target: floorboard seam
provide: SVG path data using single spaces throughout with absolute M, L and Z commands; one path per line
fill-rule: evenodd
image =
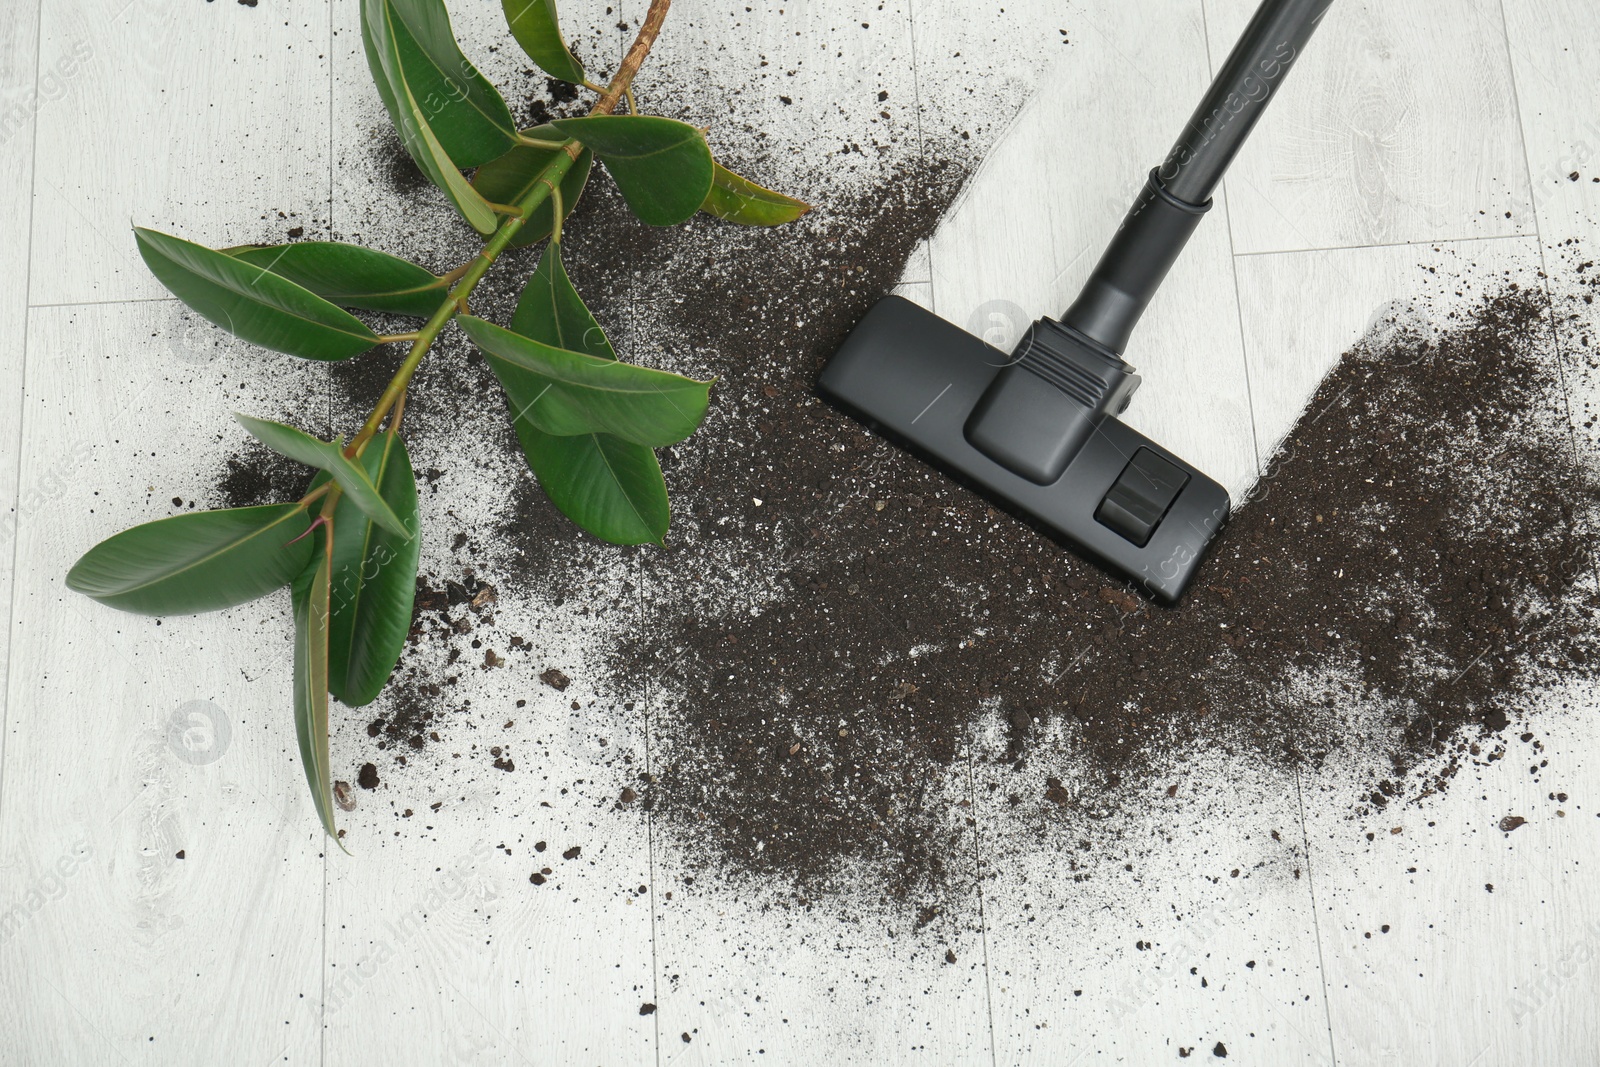
M 30 309 L 70 308 L 108 306 L 128 304 L 168 302 L 175 302 L 178 298 L 170 296 L 138 298 L 136 297 L 101 300 L 67 301 L 43 303 L 31 303 L 26 306 Z
M 1560 332 L 1554 319 L 1554 296 L 1550 287 L 1550 273 L 1534 189 L 1533 174 L 1510 39 L 1509 26 L 1505 11 L 1504 0 L 1499 0 L 1500 30 L 1506 56 L 1508 79 L 1518 120 L 1517 127 L 1528 187 L 1528 195 L 1541 275 L 1540 284 L 1552 315 L 1551 328 L 1556 354 L 1556 368 L 1562 391 L 1573 464 L 1581 466 L 1582 456 L 1572 402 L 1571 387 L 1566 371 L 1567 354 L 1562 343 Z M 1597 585 L 1600 585 L 1600 550 L 1591 550 L 1590 563 Z
M 1315 889 L 1315 879 L 1304 806 L 1300 771 L 1296 769 L 1294 777 L 1297 809 L 1302 830 L 1302 845 L 1305 856 L 1306 878 L 1311 905 L 1314 940 L 1316 945 L 1320 983 L 1322 991 L 1325 1021 L 1328 1036 L 1330 1064 L 1337 1067 L 1337 1052 L 1331 1017 L 1331 998 L 1329 993 Z
M 967 757 L 969 797 L 973 814 L 973 836 L 974 886 L 978 912 L 978 924 L 987 1024 L 989 1059 L 991 1067 L 998 1067 L 995 1017 L 986 912 L 984 899 L 980 809 L 976 792 L 976 744 L 970 742 Z M 910 60 L 917 131 L 917 157 L 924 168 L 928 165 L 927 148 L 923 130 L 923 105 L 920 86 L 921 75 L 917 60 L 915 0 L 907 0 L 907 16 L 911 55 Z M 929 311 L 937 313 L 937 301 L 933 278 L 936 274 L 933 264 L 933 248 L 931 238 L 920 243 L 927 250 Z
M 1538 239 L 1538 231 L 1531 233 L 1501 234 L 1476 236 L 1439 237 L 1411 240 L 1345 245 L 1335 245 L 1300 248 L 1287 248 L 1234 252 L 1235 258 L 1245 258 L 1308 253 L 1319 253 L 1373 249 L 1399 248 L 1417 246 L 1433 246 L 1481 241 L 1524 240 L 1531 238 Z
M 1239 284 L 1237 244 L 1231 202 L 1227 195 L 1227 183 L 1224 179 L 1221 190 L 1224 215 L 1227 223 L 1231 268 L 1233 277 L 1239 338 L 1239 349 L 1243 363 L 1248 409 L 1250 414 L 1253 451 L 1255 455 L 1258 482 L 1261 476 L 1263 460 L 1261 453 L 1248 352 L 1246 346 L 1244 316 L 1244 296 Z M 1317 913 L 1314 879 L 1310 859 L 1309 836 L 1297 769 L 1295 774 L 1296 796 L 1296 811 L 1306 855 L 1306 879 L 1317 949 L 1317 971 L 1323 999 L 1325 1023 L 1330 1059 L 1337 1064 L 1336 1048 L 1331 1019 L 1331 1004 L 1327 988 L 1327 972 L 1323 956 Z M 1210 53 L 1209 23 L 1204 0 L 1200 1 L 1203 35 L 1206 42 L 1208 70 L 1214 72 L 1215 66 Z
M 13 508 L 16 518 L 11 537 L 10 586 L 6 616 L 4 692 L 0 692 L 0 825 L 4 825 L 5 771 L 9 722 L 10 660 L 13 644 L 12 640 L 17 600 L 17 568 L 22 518 L 20 511 L 23 495 L 23 458 L 25 442 L 28 351 L 30 308 L 25 305 L 21 327 L 22 354 L 17 403 L 17 448 Z M 31 284 L 31 263 L 34 192 L 36 182 L 39 118 L 36 112 L 32 120 L 33 127 L 30 137 L 27 231 L 24 247 L 23 265 Z M 42 55 L 43 0 L 38 0 L 35 13 L 36 24 L 34 62 L 34 95 L 38 98 L 40 60 Z
M 322 990 L 318 1017 L 319 1023 L 318 1062 L 325 1067 L 327 1060 L 327 1012 L 329 917 L 328 855 L 325 845 L 322 851 L 322 908 L 320 961 L 320 979 Z M 336 61 L 335 52 L 336 42 L 333 0 L 328 0 L 328 42 L 326 51 L 329 76 L 328 126 L 327 137 L 329 176 L 327 211 L 328 240 L 334 240 L 334 154 L 336 143 L 334 121 L 334 102 Z M 323 369 L 324 407 L 330 436 L 332 436 L 333 410 L 333 374 L 331 365 Z

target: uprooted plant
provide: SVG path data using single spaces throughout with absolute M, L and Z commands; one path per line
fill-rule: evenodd
M 238 605 L 290 584 L 295 618 L 294 707 L 300 754 L 323 827 L 336 841 L 329 748 L 329 695 L 353 707 L 374 701 L 395 668 L 411 624 L 420 541 L 419 499 L 401 430 L 408 385 L 433 342 L 453 319 L 482 351 L 504 389 L 515 431 L 529 465 L 554 506 L 595 536 L 616 544 L 662 543 L 669 521 L 667 491 L 654 450 L 688 438 L 706 414 L 711 383 L 621 362 L 569 279 L 561 258 L 562 223 L 583 191 L 597 157 L 641 222 L 659 226 L 681 223 L 700 211 L 746 225 L 776 225 L 796 219 L 808 206 L 730 173 L 713 159 L 701 130 L 679 121 L 637 114 L 630 84 L 659 32 L 671 0 L 653 0 L 636 38 L 607 86 L 592 83 L 559 32 L 554 0 L 502 0 L 512 35 L 545 73 L 600 94 L 588 115 L 519 130 L 499 92 L 467 60 L 454 38 L 444 0 L 361 0 L 363 42 L 377 89 L 413 160 L 486 242 L 474 258 L 443 275 L 371 248 L 321 241 L 215 250 L 145 228 L 134 231 L 141 256 L 158 279 L 192 310 L 242 339 L 298 358 L 345 360 L 389 343 L 409 342 L 409 353 L 352 439 L 325 441 L 285 424 L 238 414 L 242 427 L 266 446 L 319 471 L 298 501 L 177 515 L 125 530 L 87 551 L 66 577 L 69 587 L 119 609 L 151 615 L 192 614 Z M 549 239 L 507 328 L 467 314 L 468 298 L 506 248 Z M 416 332 L 381 336 L 347 308 L 424 319 Z

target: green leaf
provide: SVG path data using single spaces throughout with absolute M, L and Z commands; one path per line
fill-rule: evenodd
M 643 221 L 652 225 L 670 225 L 686 220 L 699 210 L 712 188 L 714 163 L 700 130 L 688 124 L 654 116 L 601 116 L 555 120 L 551 125 L 567 136 L 573 137 L 592 149 L 609 171 L 630 208 Z
M 373 25 L 375 44 L 391 46 L 378 51 L 391 87 L 400 84 L 424 107 L 424 119 L 451 160 L 459 167 L 473 168 L 504 153 L 515 141 L 516 125 L 499 91 L 466 59 L 454 37 L 444 0 L 363 0 L 364 14 Z
M 120 610 L 152 615 L 191 614 L 221 609 L 257 599 L 292 581 L 305 568 L 312 547 L 309 539 L 300 539 L 309 526 L 306 510 L 296 503 L 188 513 L 151 522 L 120 532 L 89 550 L 66 575 L 67 587 Z
M 519 406 L 516 413 L 546 432 L 559 436 L 606 432 L 641 445 L 660 447 L 685 439 L 699 424 L 708 408 L 710 381 L 698 381 L 674 374 L 552 347 L 471 316 L 461 316 L 459 324 L 485 354 L 498 375 L 504 365 L 542 379 L 542 386 L 527 404 Z
M 576 291 L 564 267 L 558 243 L 552 243 L 544 252 L 536 270 L 524 288 L 511 321 L 512 332 L 549 346 L 608 360 L 616 360 L 616 355 L 604 332 Z
M 574 84 L 582 84 L 586 81 L 583 67 L 571 53 L 559 29 L 555 0 L 502 0 L 503 9 L 513 35 L 526 53 L 549 75 Z
M 548 167 L 564 150 L 518 145 L 506 154 L 478 168 L 472 183 L 474 190 L 488 202 L 507 205 L 518 203 L 529 193 Z M 570 214 L 584 191 L 592 167 L 593 153 L 585 147 L 559 183 L 563 204 L 564 218 Z M 547 199 L 539 204 L 512 240 L 513 246 L 525 246 L 543 240 L 553 232 L 553 203 Z M 553 127 L 546 125 L 529 129 L 523 132 L 534 139 L 561 140 L 566 137 Z M 510 4 L 524 0 L 506 0 Z
M 514 419 L 514 427 L 528 463 L 547 495 L 562 512 L 585 529 L 603 539 L 617 544 L 662 543 L 671 518 L 667 490 L 656 458 L 651 448 L 602 433 L 558 437 L 544 432 L 525 416 Z M 610 342 L 571 284 L 562 263 L 558 245 L 550 245 L 524 291 L 512 320 L 512 330 L 536 341 L 605 359 L 616 358 Z M 493 365 L 506 391 L 513 414 L 531 407 L 531 401 L 544 387 L 544 379 L 508 364 Z
M 290 280 L 232 256 L 180 238 L 144 228 L 134 228 L 139 251 L 150 270 L 177 297 L 202 316 L 240 338 L 280 352 L 317 360 L 342 360 L 378 345 L 378 336 L 360 320 Z
M 662 542 L 671 518 L 666 486 L 653 450 L 604 433 L 556 437 L 539 430 L 525 417 L 515 417 L 515 412 L 524 409 L 528 395 L 524 387 L 515 382 L 515 372 L 496 367 L 514 414 L 513 424 L 528 463 L 551 501 L 579 526 L 605 541 L 625 545 Z
M 329 733 L 328 676 L 329 666 L 330 568 L 324 531 L 317 531 L 315 556 L 294 583 L 293 596 L 296 636 L 294 660 L 294 698 L 296 730 L 301 759 L 319 819 L 327 834 L 342 846 L 334 820 Z
M 411 538 L 414 532 L 406 526 L 379 494 L 365 470 L 343 454 L 343 438 L 330 442 L 324 442 L 292 426 L 235 413 L 235 419 L 255 437 L 274 451 L 303 463 L 329 472 L 350 501 L 365 514 L 398 537 Z
M 712 187 L 700 208 L 705 212 L 738 224 L 754 226 L 775 226 L 794 221 L 811 209 L 809 204 L 760 186 L 714 162 L 714 175 Z
M 222 250 L 237 260 L 262 267 L 340 306 L 427 318 L 432 316 L 448 296 L 450 283 L 418 265 L 383 252 L 338 242 L 309 241 L 290 244 L 241 246 Z
M 421 537 L 400 539 L 378 526 L 346 498 L 341 498 L 335 513 L 331 589 L 331 616 L 329 646 L 329 690 L 345 704 L 354 708 L 370 704 L 382 690 L 402 653 L 411 623 Z M 367 444 L 360 462 L 383 499 L 410 529 L 420 529 L 416 486 L 407 451 L 398 434 L 383 434 Z M 314 489 L 330 480 L 324 471 L 311 483 Z
M 362 0 L 362 35 L 369 66 L 380 95 L 407 150 L 430 180 L 441 189 L 478 233 L 490 234 L 497 225 L 495 213 L 462 176 L 461 168 L 479 165 L 504 154 L 514 143 L 515 125 L 501 97 L 464 57 L 455 43 L 442 0 Z

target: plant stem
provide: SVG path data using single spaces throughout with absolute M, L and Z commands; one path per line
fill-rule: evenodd
M 550 187 L 549 195 L 551 202 L 553 214 L 553 226 L 550 240 L 552 244 L 559 245 L 561 240 L 563 218 L 564 214 L 564 205 L 558 184 Z
M 630 87 L 635 76 L 654 44 L 669 9 L 671 0 L 651 0 L 647 15 L 614 78 L 590 114 L 609 114 Z
M 418 366 L 444 326 L 466 307 L 471 292 L 540 204 L 552 195 L 582 152 L 582 146 L 570 139 L 560 144 L 563 150 L 552 159 L 533 182 L 528 193 L 514 205 L 518 214 L 504 219 L 475 258 L 445 276 L 455 282 L 448 296 L 417 334 L 408 355 L 383 392 L 360 431 L 344 449 L 345 455 L 354 459 L 377 432 L 387 414 L 400 403 Z M 590 115 L 610 114 L 624 96 L 658 36 L 672 0 L 651 0 L 649 11 L 615 76 L 591 110 Z M 553 233 L 559 235 L 561 200 L 556 192 Z M 332 492 L 322 511 L 329 515 L 329 502 L 336 503 L 338 494 Z
M 331 480 L 321 486 L 309 492 L 297 502 L 301 505 L 309 507 L 309 505 L 326 495 L 335 484 Z
M 549 187 L 536 182 L 533 189 L 517 206 L 520 213 L 503 221 L 485 246 L 471 262 L 445 300 L 421 329 L 406 358 L 389 383 L 360 431 L 345 449 L 345 454 L 353 459 L 378 430 L 384 417 L 404 393 L 415 370 L 444 326 L 463 309 L 471 292 L 522 227 L 532 210 L 549 195 Z M 546 168 L 546 172 L 556 171 L 554 181 L 558 183 L 573 163 L 573 158 L 563 151 Z
M 564 148 L 565 141 L 555 141 L 532 138 L 519 134 L 514 138 L 517 144 L 528 147 L 546 149 Z
M 323 498 L 318 514 L 320 519 L 326 520 L 327 532 L 331 545 L 331 538 L 333 517 L 342 495 L 342 488 L 337 482 L 331 481 L 327 485 L 329 491 Z

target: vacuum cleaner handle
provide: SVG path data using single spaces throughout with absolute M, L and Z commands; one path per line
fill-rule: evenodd
M 1264 0 L 1165 160 L 1151 175 L 1109 246 L 1062 321 L 1092 341 L 1120 355 L 1145 308 L 1210 205 L 1211 194 L 1330 6 L 1333 0 Z
M 1165 162 L 1153 171 L 1082 292 L 1060 322 L 1041 318 L 1022 337 L 1008 359 L 981 340 L 902 298 L 886 297 L 864 318 L 822 374 L 819 384 L 825 394 L 1140 585 L 1158 600 L 1175 601 L 1187 587 L 1231 508 L 1225 487 L 1119 419 L 1139 381 L 1122 355 L 1132 329 L 1210 204 L 1209 196 L 1333 0 L 1264 0 Z

